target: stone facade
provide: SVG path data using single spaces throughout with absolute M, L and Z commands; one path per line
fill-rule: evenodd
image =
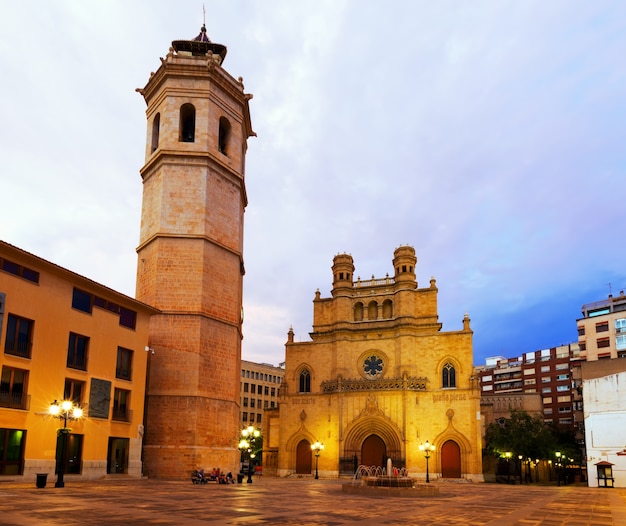
M 142 169 L 143 199 L 137 278 L 137 298 L 158 308 L 162 313 L 152 317 L 150 327 L 150 346 L 155 352 L 151 357 L 147 388 L 146 432 L 144 446 L 144 472 L 152 477 L 185 478 L 197 467 L 216 467 L 234 472 L 238 465 L 239 399 L 241 348 L 243 261 L 243 217 L 247 200 L 244 177 L 244 164 L 247 138 L 252 135 L 248 101 L 241 79 L 236 80 L 221 67 L 226 48 L 203 41 L 176 41 L 159 68 L 140 92 L 147 104 L 146 162 Z M 212 53 L 218 48 L 223 51 L 221 55 Z
M 438 319 L 436 282 L 432 277 L 428 287 L 418 288 L 415 272 L 416 257 L 413 247 L 403 246 L 394 251 L 394 276 L 364 281 L 354 277 L 354 264 L 351 255 L 343 254 L 334 257 L 332 298 L 322 298 L 318 290 L 315 295 L 312 341 L 295 342 L 293 331 L 289 332 L 286 350 L 285 380 L 281 390 L 280 405 L 277 410 L 266 412 L 264 447 L 264 472 L 281 476 L 310 474 L 316 468 L 310 445 L 317 441 L 325 445 L 317 460 L 320 476 L 334 477 L 352 474 L 357 465 L 385 465 L 389 457 L 394 467 L 405 467 L 414 478 L 426 477 L 426 459 L 419 446 L 428 441 L 436 447 L 429 464 L 431 477 L 461 478 L 482 481 L 480 422 L 480 389 L 473 375 L 472 336 L 469 317 L 465 314 L 461 331 L 442 332 Z

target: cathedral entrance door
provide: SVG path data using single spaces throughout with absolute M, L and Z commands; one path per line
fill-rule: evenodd
M 458 444 L 452 440 L 448 440 L 443 445 L 441 449 L 441 456 L 442 478 L 461 478 L 461 463 L 460 448 Z
M 296 474 L 311 474 L 312 470 L 312 452 L 310 443 L 306 440 L 301 440 L 298 444 L 296 450 Z
M 364 441 L 361 448 L 361 464 L 367 466 L 377 466 L 386 467 L 386 446 L 383 440 L 377 435 L 369 435 Z

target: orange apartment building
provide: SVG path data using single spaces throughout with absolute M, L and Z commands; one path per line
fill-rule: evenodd
M 142 475 L 142 447 L 146 372 L 149 319 L 158 310 L 0 240 L 0 360 L 1 374 L 0 397 L 0 476 L 11 476 L 11 480 L 33 481 L 37 473 L 48 473 L 52 478 L 57 469 L 61 440 L 57 438 L 57 429 L 64 427 L 63 421 L 50 415 L 50 405 L 56 401 L 69 400 L 83 409 L 83 417 L 66 424 L 71 430 L 68 435 L 64 472 L 69 479 L 93 479 L 117 472 L 137 477 Z

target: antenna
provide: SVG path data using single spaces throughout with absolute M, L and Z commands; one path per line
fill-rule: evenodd
M 612 295 L 612 289 L 611 282 L 608 283 L 609 291 L 609 295 Z
M 203 24 L 206 28 L 206 14 L 204 2 L 203 4 Z

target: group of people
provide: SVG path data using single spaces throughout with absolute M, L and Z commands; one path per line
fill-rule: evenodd
M 231 472 L 226 473 L 222 472 L 219 468 L 213 468 L 210 474 L 206 475 L 204 468 L 200 468 L 202 469 L 197 470 L 198 477 L 203 481 L 212 481 L 217 482 L 220 484 L 234 484 L 235 482 Z

